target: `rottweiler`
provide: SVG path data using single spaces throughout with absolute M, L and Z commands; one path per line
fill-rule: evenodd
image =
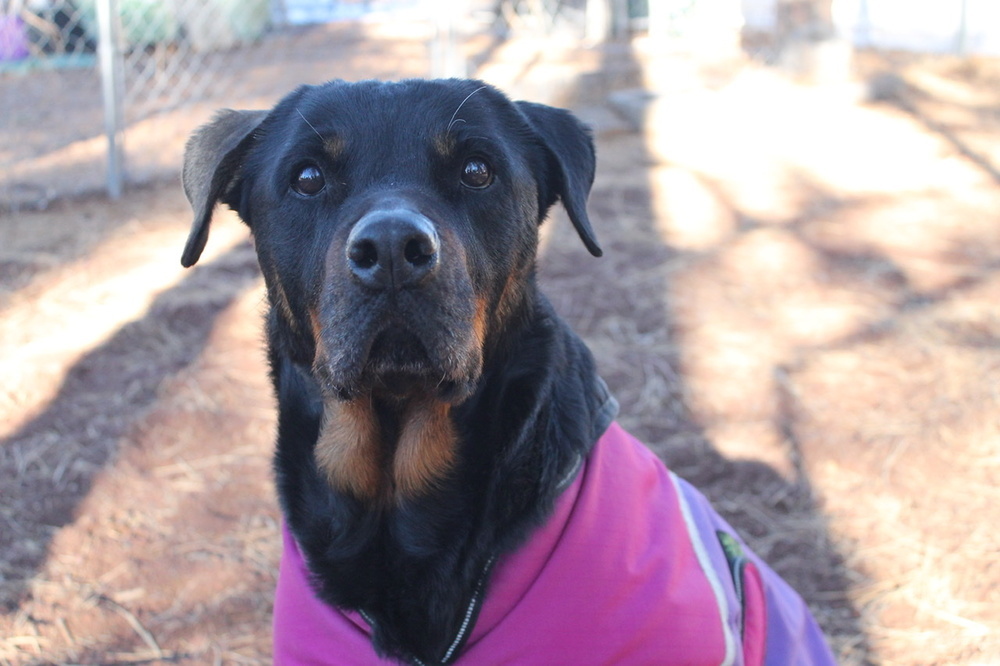
M 345 82 L 299 87 L 269 111 L 223 111 L 190 138 L 181 176 L 195 219 L 181 262 L 192 267 L 206 245 L 213 210 L 220 201 L 235 210 L 251 231 L 267 291 L 266 339 L 278 414 L 275 477 L 283 518 L 284 546 L 274 610 L 274 655 L 278 664 L 513 664 L 834 663 L 822 636 L 801 599 L 757 557 L 705 501 L 614 422 L 618 406 L 598 374 L 592 355 L 539 291 L 535 275 L 539 228 L 551 207 L 560 200 L 587 251 L 602 255 L 585 207 L 595 174 L 595 148 L 589 130 L 567 110 L 515 101 L 483 82 L 455 79 Z

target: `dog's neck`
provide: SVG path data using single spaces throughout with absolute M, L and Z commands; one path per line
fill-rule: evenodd
M 478 388 L 471 398 L 452 408 L 438 402 L 389 404 L 323 401 L 309 370 L 272 354 L 273 371 L 279 397 L 279 437 L 276 464 L 278 483 L 286 518 L 315 576 L 319 597 L 335 607 L 362 611 L 372 622 L 374 647 L 382 653 L 436 663 L 451 643 L 490 560 L 518 546 L 550 513 L 563 479 L 610 422 L 609 399 L 586 348 L 542 298 L 528 324 L 486 366 Z

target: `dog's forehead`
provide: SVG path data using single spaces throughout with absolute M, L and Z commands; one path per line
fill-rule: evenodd
M 409 80 L 398 82 L 382 82 L 368 81 L 356 83 L 335 82 L 314 88 L 300 101 L 289 121 L 302 124 L 305 130 L 324 140 L 328 152 L 336 155 L 357 142 L 393 143 L 398 146 L 429 143 L 441 153 L 448 152 L 461 137 L 476 134 L 489 138 L 499 133 L 508 133 L 521 124 L 520 117 L 512 103 L 499 91 L 480 82 L 468 80 Z

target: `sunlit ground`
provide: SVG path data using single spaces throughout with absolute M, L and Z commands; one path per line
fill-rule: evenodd
M 866 105 L 854 86 L 797 86 L 771 71 L 751 67 L 716 89 L 662 96 L 647 111 L 645 132 L 657 232 L 680 255 L 670 263 L 665 300 L 673 314 L 689 408 L 723 455 L 767 461 L 779 469 L 803 465 L 850 572 L 850 595 L 863 619 L 875 659 L 883 663 L 986 663 L 1000 656 L 1000 591 L 993 538 L 1000 474 L 1000 299 L 1000 187 L 994 171 L 964 154 L 930 122 L 887 105 Z M 954 84 L 939 72 L 924 72 L 919 79 L 928 88 L 954 86 L 952 115 L 939 121 L 968 128 L 968 104 L 997 109 L 998 98 L 976 95 L 975 86 Z M 962 146 L 996 156 L 996 115 L 989 129 Z M 658 74 L 651 68 L 647 80 L 655 88 Z

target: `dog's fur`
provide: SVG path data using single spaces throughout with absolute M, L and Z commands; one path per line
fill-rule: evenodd
M 318 596 L 330 605 L 362 611 L 372 624 L 374 649 L 389 657 L 438 662 L 455 634 L 481 575 L 495 556 L 515 549 L 550 513 L 561 480 L 608 425 L 599 413 L 607 398 L 588 349 L 557 315 L 536 287 L 535 264 L 539 225 L 560 199 L 588 250 L 601 254 L 584 208 L 594 175 L 595 153 L 589 133 L 568 111 L 513 101 L 478 81 L 339 82 L 297 89 L 270 111 L 226 111 L 191 137 L 182 176 L 196 219 L 181 263 L 193 266 L 205 245 L 213 209 L 218 201 L 235 209 L 251 229 L 268 292 L 267 341 L 279 416 L 275 469 L 284 518 L 311 567 Z M 431 245 L 415 250 L 426 275 L 374 279 L 352 232 L 373 220 L 390 226 L 403 219 L 420 228 L 432 226 Z

